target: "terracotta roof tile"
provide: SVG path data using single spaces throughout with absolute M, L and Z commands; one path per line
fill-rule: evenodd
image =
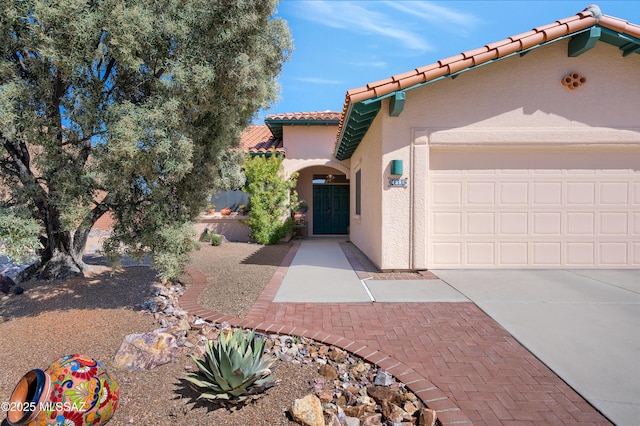
M 436 63 L 417 68 L 411 71 L 395 75 L 390 78 L 370 83 L 367 86 L 347 91 L 338 129 L 339 139 L 350 104 L 381 96 L 431 80 L 514 53 L 521 50 L 525 50 L 547 41 L 553 40 L 597 24 L 613 30 L 631 35 L 640 39 L 640 26 L 615 17 L 604 15 L 596 19 L 594 12 L 590 7 L 572 16 L 558 20 L 549 24 L 536 27 L 529 31 L 495 42 L 488 44 L 483 47 L 467 51 L 453 57 L 442 59 Z
M 605 15 L 604 14 L 598 23 L 615 31 L 616 31 L 631 35 L 637 38 L 640 38 L 640 26 L 628 22 L 618 18 Z
M 553 27 L 549 28 L 548 28 L 543 31 L 546 35 L 546 39 L 549 40 L 555 39 L 564 35 L 568 34 L 568 27 L 564 24 Z
M 451 74 L 458 72 L 462 70 L 470 67 L 474 65 L 474 60 L 471 56 L 471 58 L 464 59 L 459 61 L 457 61 L 448 65 L 448 73 Z
M 241 136 L 239 146 L 243 151 L 248 152 L 250 148 L 263 143 L 273 137 L 272 133 L 266 125 L 249 125 L 243 132 Z
M 520 39 L 519 40 L 521 44 L 523 50 L 530 48 L 544 42 L 546 38 L 545 34 L 541 32 L 540 33 L 534 32 L 532 34 L 527 36 Z
M 274 137 L 269 129 L 266 125 L 250 125 L 242 133 L 239 146 L 244 152 L 255 155 L 260 155 L 268 153 L 274 150 L 279 153 L 285 153 L 285 149 L 283 147 L 282 141 Z
M 454 62 L 459 61 L 465 59 L 465 55 L 463 54 L 459 54 L 454 56 L 447 58 L 439 60 L 438 63 L 441 66 L 445 66 Z
M 466 58 L 471 58 L 477 55 L 484 53 L 488 51 L 488 48 L 485 46 L 479 48 L 464 52 L 463 51 L 463 56 Z
M 371 89 L 391 83 L 394 81 L 393 78 L 388 78 L 386 79 L 374 82 L 369 83 L 367 84 L 367 88 Z
M 400 89 L 404 89 L 421 83 L 425 81 L 426 81 L 425 75 L 421 73 L 419 74 L 415 74 L 411 76 L 406 77 L 401 80 L 399 80 L 399 83 Z
M 342 113 L 333 111 L 321 111 L 319 112 L 296 112 L 290 113 L 272 114 L 265 116 L 265 121 L 273 120 L 274 121 L 301 121 L 316 120 L 320 121 L 329 120 L 339 120 Z

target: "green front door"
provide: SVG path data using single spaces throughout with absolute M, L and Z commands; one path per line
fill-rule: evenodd
M 313 234 L 347 234 L 349 223 L 349 185 L 328 185 L 314 185 L 313 190 Z

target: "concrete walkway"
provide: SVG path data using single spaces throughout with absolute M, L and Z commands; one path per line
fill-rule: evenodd
M 266 332 L 304 336 L 344 348 L 384 368 L 401 381 L 430 407 L 436 410 L 442 424 L 532 425 L 549 424 L 611 424 L 604 417 L 501 326 L 462 294 L 467 290 L 455 289 L 442 280 L 420 280 L 409 282 L 385 282 L 369 280 L 357 260 L 345 249 L 342 256 L 348 260 L 353 271 L 348 270 L 338 251 L 340 241 L 330 240 L 331 244 L 311 239 L 296 243 L 245 319 L 234 318 L 202 308 L 197 303 L 197 297 L 206 285 L 206 277 L 196 270 L 190 270 L 194 282 L 181 299 L 181 307 L 210 321 L 228 321 L 234 326 L 253 328 Z M 343 303 L 335 296 L 337 275 L 343 275 L 357 295 L 357 301 Z M 336 260 L 337 270 L 331 270 L 329 259 Z M 317 255 L 322 247 L 333 254 Z M 362 296 L 361 290 L 370 297 L 368 301 Z M 324 297 L 321 288 L 330 293 Z

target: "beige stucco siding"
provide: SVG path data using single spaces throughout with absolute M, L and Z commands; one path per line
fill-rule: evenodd
M 614 174 L 626 169 L 626 177 L 615 182 L 628 188 L 627 198 L 618 198 L 615 205 L 600 209 L 595 203 L 590 212 L 597 215 L 605 211 L 602 227 L 613 227 L 612 213 L 624 213 L 629 235 L 636 231 L 638 205 L 633 197 L 640 188 L 638 169 L 624 162 L 625 156 L 619 150 L 625 150 L 630 158 L 636 158 L 640 149 L 640 81 L 637 77 L 640 64 L 639 54 L 623 58 L 619 49 L 604 43 L 576 58 L 567 57 L 568 41 L 564 40 L 536 49 L 521 57 L 517 55 L 461 74 L 455 79 L 445 79 L 407 92 L 404 112 L 398 117 L 389 117 L 386 99 L 372 127 L 356 152 L 365 165 L 376 163 L 373 155 L 380 155 L 378 162 L 381 186 L 380 217 L 376 224 L 367 224 L 368 231 L 381 230 L 382 247 L 376 263 L 383 269 L 417 269 L 434 265 L 432 235 L 433 218 L 427 207 L 433 207 L 433 184 L 429 167 L 431 152 L 458 147 L 445 160 L 454 164 L 459 160 L 461 167 L 452 169 L 464 174 L 467 167 L 472 167 L 475 158 L 464 150 L 487 148 L 500 150 L 516 147 L 542 156 L 541 163 L 517 170 L 529 175 L 528 184 L 532 191 L 543 187 L 538 179 L 549 167 L 543 159 L 560 155 L 567 167 L 558 167 L 557 183 L 563 191 L 560 197 L 569 197 L 570 188 L 609 188 L 600 177 L 580 182 L 571 175 L 571 157 L 577 155 L 594 165 L 593 173 Z M 403 159 L 405 177 L 409 179 L 407 188 L 388 188 L 389 166 L 392 159 Z M 570 210 L 583 211 L 572 205 L 569 198 L 562 198 L 563 207 L 553 213 L 562 217 L 561 230 L 567 229 Z M 561 84 L 563 77 L 576 72 L 587 80 L 581 87 L 571 91 Z M 637 237 L 627 237 L 627 259 L 634 262 Z M 365 252 L 374 250 L 364 235 L 353 239 Z M 513 167 L 518 167 L 507 161 L 494 169 L 494 177 Z M 603 169 L 599 162 L 605 156 L 615 163 Z M 570 256 L 562 242 L 553 249 L 563 251 L 565 260 Z M 527 208 L 531 214 L 545 209 L 531 203 Z M 489 185 L 498 188 L 501 182 L 498 178 Z M 381 145 L 382 151 L 376 152 L 375 141 Z M 528 245 L 537 237 L 531 234 Z M 494 231 L 501 225 L 494 221 Z M 549 266 L 560 265 L 554 260 Z M 495 266 L 500 266 L 494 254 Z M 470 181 L 460 180 L 466 186 Z M 592 242 L 597 245 L 597 235 Z M 571 182 L 581 183 L 572 187 Z
M 381 121 L 377 118 L 372 124 L 369 131 L 356 150 L 351 158 L 351 207 L 352 215 L 350 223 L 350 240 L 374 263 L 380 268 L 384 262 L 382 241 L 388 233 L 382 228 L 382 222 L 383 174 L 381 168 L 382 147 L 381 138 Z M 355 215 L 355 173 L 361 169 L 361 215 Z

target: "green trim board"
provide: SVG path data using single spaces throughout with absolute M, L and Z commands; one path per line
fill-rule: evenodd
M 297 126 L 301 125 L 306 126 L 321 126 L 338 125 L 340 121 L 339 119 L 316 119 L 318 120 L 310 119 L 279 119 L 275 120 L 269 119 L 265 119 L 265 123 L 271 131 L 274 137 L 281 140 L 283 136 L 283 132 L 282 128 L 286 125 L 291 126 Z

